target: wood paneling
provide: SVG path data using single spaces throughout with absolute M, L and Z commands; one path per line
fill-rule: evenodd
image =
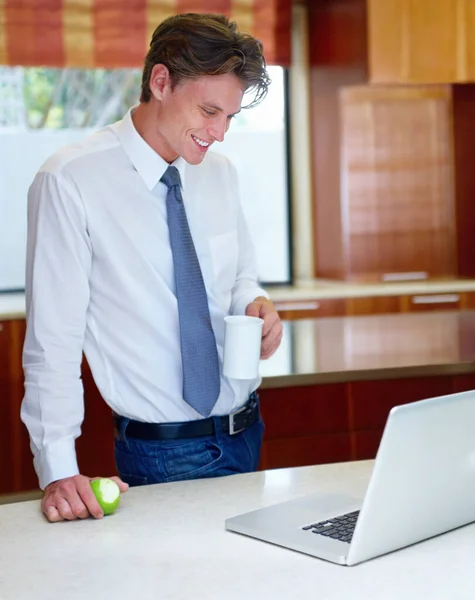
M 111 410 L 102 398 L 95 384 L 87 362 L 84 361 L 82 367 L 82 375 L 84 390 L 85 414 L 81 435 L 76 442 L 79 469 L 81 473 L 90 476 L 109 476 L 117 474 L 114 457 L 114 430 Z
M 367 296 L 359 297 L 322 299 L 318 298 L 293 300 L 289 301 L 281 300 L 274 303 L 282 319 L 291 320 L 336 316 L 348 316 L 386 314 L 412 312 L 421 312 L 467 310 L 475 308 L 475 292 L 448 292 L 439 293 L 427 293 L 391 296 Z
M 388 413 L 393 406 L 422 399 L 475 388 L 475 375 L 459 375 L 372 381 L 364 381 L 260 390 L 262 416 L 266 425 L 260 468 L 276 468 L 370 458 L 375 455 Z M 19 418 L 20 405 L 23 394 L 23 376 L 21 368 L 21 351 L 25 328 L 23 321 L 4 321 L 0 326 L 0 493 L 12 493 L 37 488 L 37 481 L 33 469 L 27 433 Z M 82 472 L 91 476 L 100 475 L 107 476 L 115 473 L 113 454 L 113 430 L 110 410 L 102 400 L 93 380 L 88 366 L 84 362 L 82 371 L 85 394 L 86 415 L 82 435 L 77 442 L 78 460 Z M 350 335 L 338 335 L 333 328 L 331 338 L 340 356 L 353 356 L 348 368 L 359 368 L 372 358 L 380 354 L 380 349 L 390 344 L 393 355 L 392 364 L 397 364 L 399 348 L 396 337 L 386 338 L 384 332 L 370 329 L 367 318 L 362 317 L 361 327 L 353 328 Z M 468 332 L 466 356 L 473 356 L 475 351 L 475 337 L 471 332 L 471 326 L 461 318 L 459 331 L 451 325 L 439 329 L 433 324 L 432 314 L 427 314 L 432 323 L 430 331 L 418 345 L 422 333 L 413 327 L 409 330 L 399 327 L 402 347 L 414 347 L 414 352 L 434 352 L 441 363 L 452 360 L 456 353 L 453 347 L 462 332 Z M 331 369 L 331 348 L 326 344 L 318 358 L 318 369 Z M 318 322 L 333 326 L 335 319 L 326 319 Z M 424 317 L 413 315 L 423 328 Z M 407 341 L 411 334 L 415 342 Z M 360 349 L 361 355 L 354 349 Z
M 348 422 L 346 390 L 345 384 L 330 384 L 332 385 L 309 386 L 303 386 L 293 389 L 292 399 L 289 398 L 289 389 L 261 390 L 260 394 L 261 406 L 261 413 L 266 426 L 265 439 L 269 440 L 290 437 L 302 437 L 325 433 L 346 432 L 349 426 Z
M 391 408 L 395 406 L 451 393 L 453 388 L 453 383 L 451 377 L 428 377 L 424 378 L 397 379 L 381 381 L 367 381 L 355 382 L 348 384 L 348 392 L 350 400 L 350 426 L 352 431 L 360 431 L 376 429 L 381 429 L 384 425 Z
M 379 296 L 377 297 L 362 297 L 348 298 L 346 301 L 346 313 L 351 316 L 356 315 L 383 314 L 400 312 L 401 308 L 400 306 L 401 298 L 400 296 Z
M 440 273 L 475 278 L 475 247 L 471 239 L 475 226 L 475 209 L 472 201 L 475 191 L 475 170 L 471 167 L 470 153 L 475 133 L 474 91 L 475 71 L 475 3 L 471 0 L 334 0 L 308 1 L 311 75 L 311 100 L 314 214 L 314 254 L 315 276 L 338 279 L 371 279 L 382 265 L 389 265 L 388 272 L 414 262 L 430 275 Z M 366 169 L 353 169 L 347 191 L 345 170 L 340 168 L 341 154 L 342 109 L 337 101 L 340 88 L 368 82 L 390 84 L 453 84 L 453 114 L 429 99 L 410 108 L 408 102 L 396 106 L 389 101 L 372 106 L 362 106 L 358 116 L 353 109 L 346 117 L 352 117 L 361 131 L 348 143 L 360 145 L 365 133 L 370 142 L 362 149 L 366 156 Z M 365 214 L 359 234 L 358 216 L 347 222 L 345 195 L 354 200 L 359 191 L 364 195 L 356 201 L 359 213 L 363 201 L 369 210 L 376 197 L 376 222 Z M 395 229 L 388 232 L 375 229 L 368 236 L 364 229 L 381 224 L 383 207 L 396 213 Z M 374 153 L 386 142 L 392 171 L 385 173 L 381 166 L 371 169 Z M 419 214 L 419 221 L 431 197 L 434 201 L 426 219 L 426 228 L 420 229 L 416 241 L 413 224 L 407 216 Z M 405 173 L 396 173 L 398 147 L 404 151 Z M 446 215 L 448 226 L 439 236 L 435 232 Z M 343 228 L 345 222 L 353 228 L 351 244 Z M 456 207 L 457 235 L 454 239 L 455 230 L 452 204 Z M 399 93 L 397 86 L 382 92 L 390 95 Z M 442 212 L 441 196 L 445 197 L 448 213 Z M 450 181 L 455 169 L 455 199 Z M 406 116 L 413 119 L 413 124 L 399 122 Z M 414 166 L 409 169 L 407 160 L 412 153 Z M 411 203 L 410 207 L 399 210 L 404 202 Z M 455 155 L 450 158 L 452 137 Z M 368 88 L 377 95 L 379 88 Z
M 473 81 L 475 77 L 475 52 L 473 44 L 473 36 L 475 32 L 475 5 L 472 0 L 368 0 L 368 57 L 370 81 L 374 83 L 432 83 Z
M 342 384 L 315 386 L 310 394 L 313 402 L 302 402 L 292 411 L 295 401 L 299 397 L 301 388 L 272 389 L 260 391 L 266 430 L 259 469 L 267 469 L 352 460 L 370 459 L 375 457 L 389 412 L 394 406 L 475 388 L 475 375 L 463 376 L 443 376 L 389 380 L 353 382 Z M 333 387 L 338 387 L 337 402 L 328 401 L 328 390 Z M 341 415 L 341 393 L 346 396 L 346 416 Z M 320 427 L 322 422 L 327 425 L 333 422 L 339 424 L 332 431 L 322 432 L 327 426 Z M 320 414 L 314 412 L 316 403 L 320 406 Z M 313 426 L 301 426 L 307 419 Z M 284 416 L 279 423 L 280 410 L 284 410 Z M 347 431 L 340 429 L 343 423 L 347 423 Z M 307 390 L 302 397 L 310 396 Z
M 368 51 L 367 46 L 367 7 L 366 0 L 318 0 L 312 0 L 308 3 L 309 37 L 309 46 L 310 62 L 312 66 L 341 67 L 347 68 L 351 66 L 363 69 L 366 77 L 366 71 Z
M 263 445 L 259 469 L 265 469 L 291 467 L 336 462 L 341 462 L 350 460 L 351 452 L 349 434 L 328 434 L 309 437 L 299 438 L 291 438 L 284 440 L 274 440 L 266 442 Z
M 475 245 L 473 241 L 475 229 L 475 169 L 473 163 L 473 146 L 475 138 L 475 84 L 455 85 L 452 91 L 453 101 L 453 135 L 455 170 L 455 185 L 457 232 L 457 275 L 464 277 L 475 277 Z
M 344 67 L 361 65 L 367 74 L 367 81 L 374 83 L 409 84 L 466 82 L 475 80 L 475 48 L 472 42 L 475 31 L 475 3 L 471 0 L 376 0 L 309 0 L 310 59 L 313 66 Z M 434 52 L 435 39 L 437 46 Z
M 309 37 L 311 64 L 310 74 L 314 215 L 314 260 L 316 277 L 336 279 L 371 280 L 407 273 L 409 280 L 415 272 L 428 276 L 452 276 L 456 274 L 456 256 L 451 98 L 449 86 L 405 86 L 379 87 L 364 85 L 368 80 L 368 49 L 365 42 L 369 38 L 372 56 L 376 56 L 388 74 L 387 80 L 400 81 L 389 66 L 387 55 L 398 54 L 403 33 L 399 26 L 404 10 L 400 0 L 377 0 L 368 4 L 361 0 L 337 0 L 333 2 L 318 1 L 309 3 Z M 415 29 L 430 3 L 421 0 L 425 8 L 414 10 Z M 445 1 L 444 6 L 434 11 L 431 18 L 437 25 L 444 19 Z M 438 62 L 439 53 L 433 51 L 431 41 L 430 60 Z M 370 22 L 370 34 L 366 29 L 367 17 Z
M 24 391 L 22 364 L 21 359 L 23 342 L 25 330 L 25 322 L 21 320 L 0 321 L 0 464 L 0 493 L 30 489 L 34 476 L 27 432 L 20 419 L 20 409 Z
M 446 86 L 386 88 L 358 86 L 341 89 L 341 128 L 342 153 L 341 176 L 345 183 L 341 201 L 345 273 L 349 279 L 367 279 L 379 275 L 383 278 L 391 274 L 423 272 L 430 276 L 450 276 L 455 274 L 455 256 L 453 172 L 450 119 L 450 89 Z
M 345 272 L 341 223 L 340 188 L 340 111 L 338 96 L 340 86 L 361 84 L 367 81 L 366 58 L 366 0 L 336 0 L 331 2 L 317 0 L 308 4 L 309 26 L 309 47 L 311 67 L 310 78 L 311 140 L 312 145 L 314 214 L 314 260 L 316 276 L 331 279 L 345 279 Z
M 344 316 L 347 312 L 345 299 L 339 298 L 333 299 L 319 299 L 311 300 L 283 301 L 275 302 L 275 306 L 279 313 L 281 319 L 291 320 L 331 316 Z

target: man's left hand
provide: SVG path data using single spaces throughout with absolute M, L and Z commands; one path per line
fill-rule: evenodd
M 279 346 L 282 338 L 283 328 L 279 315 L 271 301 L 264 297 L 257 297 L 254 301 L 247 306 L 245 313 L 248 316 L 258 317 L 264 320 L 262 333 L 261 354 L 261 359 L 266 359 L 272 356 Z

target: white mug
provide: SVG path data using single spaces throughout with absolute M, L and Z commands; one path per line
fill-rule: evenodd
M 226 377 L 234 379 L 254 379 L 259 377 L 259 366 L 262 335 L 263 319 L 249 316 L 225 316 L 225 333 L 223 367 L 223 373 Z

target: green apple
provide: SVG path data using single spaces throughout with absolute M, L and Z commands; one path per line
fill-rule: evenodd
M 116 482 L 107 478 L 101 478 L 90 481 L 90 484 L 93 491 L 99 504 L 103 510 L 105 515 L 112 514 L 117 508 L 120 502 L 120 490 Z

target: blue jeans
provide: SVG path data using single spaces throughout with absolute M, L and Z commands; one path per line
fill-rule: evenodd
M 245 430 L 234 435 L 230 435 L 221 430 L 218 419 L 215 419 L 216 432 L 212 435 L 198 438 L 191 438 L 166 441 L 147 441 L 129 438 L 121 431 L 120 440 L 116 437 L 114 446 L 116 466 L 121 479 L 131 486 L 136 486 L 193 479 L 214 477 L 255 471 L 258 465 L 264 429 L 264 425 L 260 417 Z M 122 431 L 128 420 L 123 419 Z

